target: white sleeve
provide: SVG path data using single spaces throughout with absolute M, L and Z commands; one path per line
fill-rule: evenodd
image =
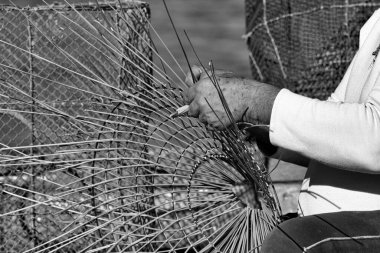
M 284 161 L 287 162 L 293 163 L 302 166 L 307 166 L 308 162 L 308 160 L 303 156 L 293 151 L 285 149 L 282 146 L 273 156 L 273 157 Z M 327 101 L 334 102 L 343 102 L 344 100 L 346 90 L 349 77 L 352 68 L 353 62 L 354 61 L 352 61 L 346 72 L 344 77 L 336 89 L 330 96 L 327 100 Z M 273 110 L 272 113 L 273 115 Z
M 371 32 L 376 24 L 376 23 L 380 17 L 380 9 L 377 9 L 370 18 L 363 26 L 360 30 L 359 45 L 359 47 L 362 47 L 365 42 L 370 36 Z
M 370 172 L 380 172 L 380 83 L 372 90 L 368 102 L 363 104 L 355 103 L 346 103 L 323 101 L 307 98 L 293 93 L 285 89 L 281 90 L 275 100 L 270 123 L 270 141 L 274 145 L 297 152 L 305 156 L 329 165 L 350 170 Z
M 304 156 L 335 167 L 364 172 L 380 173 L 380 60 L 378 59 L 373 67 L 371 77 L 367 78 L 365 73 L 368 69 L 367 64 L 371 62 L 371 55 L 377 46 L 380 38 L 380 30 L 378 24 L 380 25 L 380 10 L 377 10 L 361 29 L 360 34 L 360 48 L 341 82 L 336 90 L 326 102 L 297 95 L 285 89 L 281 90 L 275 100 L 272 112 L 270 126 L 270 140 L 272 144 L 295 152 Z M 356 99 L 347 99 L 347 97 L 360 97 L 357 93 L 370 88 L 368 97 L 364 103 L 355 103 Z

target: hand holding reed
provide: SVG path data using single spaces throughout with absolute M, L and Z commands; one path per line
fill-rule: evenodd
M 194 117 L 198 117 L 201 122 L 216 129 L 222 129 L 229 126 L 232 123 L 229 118 L 215 86 L 215 82 L 219 86 L 235 121 L 236 122 L 247 121 L 245 122 L 255 123 L 259 122 L 263 124 L 269 124 L 272 109 L 275 98 L 280 89 L 270 85 L 252 80 L 239 77 L 230 72 L 222 71 L 207 72 L 196 66 L 191 68 L 196 80 L 195 85 L 192 81 L 191 74 L 188 74 L 185 82 L 191 87 L 183 94 L 189 106 L 189 110 L 188 115 Z

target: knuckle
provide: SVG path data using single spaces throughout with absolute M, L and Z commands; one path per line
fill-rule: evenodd
M 193 117 L 197 117 L 199 113 L 199 108 L 197 104 L 197 103 L 194 102 L 190 104 L 189 107 L 188 115 Z
M 199 117 L 200 122 L 206 124 L 204 125 L 209 125 L 211 121 L 210 122 L 210 118 L 206 112 L 202 112 Z
M 184 91 L 183 95 L 185 102 L 189 104 L 190 103 L 194 100 L 194 98 L 196 95 L 196 91 L 194 87 L 192 87 L 188 88 L 188 89 Z
M 182 92 L 182 96 L 186 99 L 189 95 L 189 89 L 187 89 Z
M 185 79 L 185 83 L 189 85 L 193 84 L 193 82 L 192 77 L 188 74 Z

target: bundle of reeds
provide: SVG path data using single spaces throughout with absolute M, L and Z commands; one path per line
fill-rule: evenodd
M 181 252 L 258 252 L 263 238 L 277 224 L 280 214 L 279 206 L 268 173 L 254 144 L 245 142 L 242 131 L 236 125 L 224 131 L 211 131 L 195 119 L 183 116 L 174 119 L 169 116 L 184 103 L 181 94 L 186 85 L 181 74 L 175 73 L 157 51 L 151 33 L 160 38 L 149 20 L 149 7 L 140 1 L 120 1 L 76 7 L 67 2 L 64 7 L 46 6 L 37 10 L 7 7 L 2 14 L 15 13 L 19 28 L 25 27 L 25 39 L 13 36 L 3 24 L 0 33 L 0 66 L 1 112 L 5 115 L 16 115 L 28 122 L 28 146 L 11 146 L 4 142 L 0 149 L 1 234 L 0 248 L 7 252 Z M 152 55 L 158 59 L 157 63 L 152 61 Z

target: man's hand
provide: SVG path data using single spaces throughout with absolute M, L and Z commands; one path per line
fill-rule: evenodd
M 263 124 L 269 124 L 271 112 L 274 100 L 280 90 L 273 86 L 251 80 L 238 77 L 231 72 L 215 71 L 216 78 L 234 119 L 237 122 L 244 121 L 254 123 L 259 122 Z M 190 72 L 187 76 L 185 82 L 191 86 L 184 94 L 186 100 L 189 105 L 189 116 L 195 117 L 199 117 L 200 121 L 216 129 L 222 129 L 229 126 L 231 123 L 223 106 L 217 91 L 209 77 L 200 67 L 196 66 L 192 68 L 196 83 L 194 85 Z

